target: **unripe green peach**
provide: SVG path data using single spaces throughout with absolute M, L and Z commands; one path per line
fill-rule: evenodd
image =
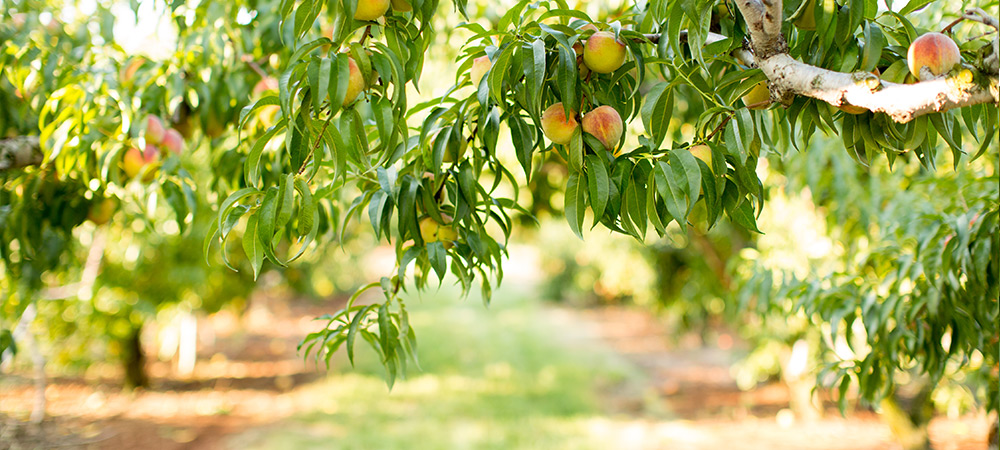
M 914 40 L 909 47 L 907 55 L 907 60 L 910 71 L 914 76 L 921 80 L 937 77 L 950 71 L 961 59 L 960 51 L 954 40 L 941 33 L 931 32 L 923 35 Z M 931 75 L 921 74 L 921 69 L 926 67 Z
M 438 240 L 442 242 L 445 249 L 451 249 L 454 245 L 454 241 L 458 239 L 458 234 L 451 225 L 441 225 L 438 231 Z
M 481 81 L 491 68 L 492 63 L 487 56 L 482 56 L 473 60 L 473 62 L 470 75 L 473 87 L 478 89 Z
M 767 108 L 770 104 L 770 93 L 766 81 L 762 81 L 756 85 L 746 94 L 742 98 L 743 103 L 750 109 L 758 110 Z
M 115 211 L 116 203 L 112 198 L 104 198 L 92 204 L 88 212 L 87 219 L 94 223 L 96 225 L 102 225 L 109 222 Z
M 704 162 L 708 167 L 714 171 L 712 163 L 712 152 L 711 148 L 707 145 L 703 144 L 693 146 L 689 149 L 692 155 Z
M 836 108 L 840 109 L 840 110 L 853 115 L 859 115 L 869 111 L 865 108 L 856 106 L 844 103 Z
M 551 105 L 543 113 L 541 119 L 542 130 L 546 137 L 554 143 L 564 145 L 569 143 L 575 131 L 579 125 L 574 117 L 575 113 L 571 110 L 569 118 L 565 114 L 562 102 Z
M 391 5 L 393 10 L 401 12 L 408 12 L 412 10 L 412 6 L 410 4 L 407 0 L 391 0 Z
M 441 224 L 428 216 L 420 220 L 419 226 L 421 237 L 426 244 L 441 241 L 445 248 L 450 249 L 453 245 L 453 241 L 459 237 L 457 233 L 450 224 L 452 219 L 449 215 L 442 214 L 442 219 L 447 223 Z
M 356 62 L 353 58 L 348 57 L 349 73 L 348 86 L 346 95 L 343 104 L 344 108 L 345 107 L 354 102 L 358 97 L 365 86 L 365 81 Z
M 623 122 L 618 112 L 611 106 L 604 105 L 594 109 L 585 115 L 582 120 L 582 125 L 583 131 L 592 135 L 600 141 L 604 146 L 606 150 L 614 152 L 619 142 L 623 132 Z
M 359 0 L 357 6 L 354 16 L 354 20 L 365 21 L 373 21 L 384 15 L 387 11 L 390 4 L 390 0 Z
M 161 143 L 165 134 L 165 129 L 162 121 L 158 116 L 152 115 L 147 115 L 145 136 L 146 142 L 156 145 Z
M 425 243 L 430 243 L 438 241 L 438 231 L 441 225 L 428 216 L 420 220 L 419 226 L 421 237 Z
M 626 53 L 626 49 L 625 45 L 616 39 L 613 33 L 604 31 L 595 33 L 589 37 L 584 48 L 584 61 L 590 70 L 597 73 L 612 73 L 624 64 Z

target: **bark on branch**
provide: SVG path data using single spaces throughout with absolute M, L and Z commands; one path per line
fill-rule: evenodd
M 744 51 L 736 56 L 748 65 L 760 68 L 768 79 L 773 99 L 787 105 L 792 101 L 792 94 L 810 97 L 838 106 L 848 104 L 887 114 L 895 121 L 903 123 L 923 115 L 983 103 L 1000 103 L 1000 92 L 996 70 L 990 70 L 977 77 L 968 71 L 960 71 L 957 76 L 926 81 L 908 85 L 886 82 L 865 73 L 845 73 L 828 70 L 800 62 L 790 57 L 787 52 L 787 45 L 780 31 L 781 19 L 781 0 L 738 0 L 736 4 L 746 20 L 750 33 L 752 53 Z M 709 36 L 709 41 L 725 38 L 719 35 Z M 997 49 L 994 43 L 993 60 L 997 58 Z M 969 21 L 975 13 L 969 12 Z
M 38 136 L 21 136 L 12 138 L 0 140 L 0 171 L 23 168 L 29 166 L 42 164 L 44 156 L 40 147 L 40 142 Z

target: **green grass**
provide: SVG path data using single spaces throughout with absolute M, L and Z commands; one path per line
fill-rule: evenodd
M 422 371 L 414 369 L 389 392 L 382 377 L 382 369 L 369 351 L 358 352 L 354 370 L 341 358 L 326 380 L 303 388 L 314 404 L 292 419 L 268 428 L 244 434 L 229 441 L 232 448 L 267 449 L 277 448 L 412 449 L 608 448 L 609 443 L 592 433 L 593 424 L 604 420 L 599 388 L 634 381 L 639 375 L 632 367 L 605 348 L 592 346 L 574 326 L 521 294 L 498 294 L 489 310 L 476 300 L 449 300 L 450 293 L 409 300 L 411 320 L 418 333 L 419 355 Z

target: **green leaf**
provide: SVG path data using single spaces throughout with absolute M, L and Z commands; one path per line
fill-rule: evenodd
M 505 104 L 503 93 L 503 82 L 509 68 L 514 51 L 518 47 L 515 45 L 508 45 L 498 55 L 492 65 L 487 75 L 487 81 L 490 93 L 496 103 L 501 104 Z
M 582 228 L 585 210 L 585 204 L 584 197 L 587 188 L 585 178 L 581 178 L 578 173 L 571 173 L 568 178 L 565 196 L 564 197 L 564 212 L 571 229 L 580 239 L 583 239 L 582 234 Z
M 583 173 L 583 155 L 584 151 L 583 144 L 582 131 L 581 127 L 576 127 L 569 143 L 566 147 L 568 154 L 568 165 L 571 170 L 576 173 Z
M 257 213 L 258 221 L 257 232 L 256 236 L 250 236 L 251 240 L 255 238 L 259 240 L 263 246 L 265 256 L 276 264 L 282 265 L 275 255 L 273 248 L 273 238 L 275 234 L 275 221 L 277 214 L 279 188 L 273 186 L 268 189 Z M 249 238 L 244 235 L 244 239 Z
M 527 89 L 527 102 L 529 106 L 529 110 L 533 116 L 540 116 L 541 112 L 541 95 L 542 89 L 545 79 L 545 69 L 546 55 L 544 41 L 540 39 L 536 39 L 531 45 L 531 57 L 530 64 L 524 65 Z
M 686 231 L 686 222 L 688 203 L 688 198 L 690 194 L 686 175 L 683 168 L 679 163 L 675 164 L 669 164 L 666 162 L 661 161 L 657 163 L 656 172 L 656 185 L 660 196 L 664 201 L 667 210 L 682 229 Z
M 530 126 L 519 116 L 514 115 L 508 121 L 508 125 L 510 129 L 512 143 L 514 146 L 517 158 L 521 166 L 524 171 L 526 180 L 530 181 L 532 170 L 532 158 L 534 149 L 536 145 L 537 132 L 535 128 Z
M 257 231 L 258 216 L 253 215 L 247 220 L 246 230 L 242 242 L 244 251 L 251 265 L 254 276 L 254 280 L 257 280 L 263 262 L 264 254 L 263 247 L 259 239 L 255 238 Z
M 292 215 L 294 204 L 294 174 L 288 174 L 279 180 L 279 191 L 278 204 L 274 229 L 277 231 L 283 228 L 290 220 Z
M 354 364 L 353 355 L 354 357 L 354 343 L 361 323 L 364 318 L 376 305 L 372 304 L 373 305 L 368 305 L 361 309 L 352 319 L 348 331 L 346 344 L 349 361 L 353 368 Z M 378 285 L 378 283 L 373 283 L 374 285 Z
M 598 223 L 603 216 L 609 196 L 610 188 L 609 176 L 605 164 L 599 156 L 592 154 L 586 155 L 588 182 L 590 192 L 591 206 L 594 216 L 594 226 Z
M 673 99 L 672 93 L 664 93 L 657 98 L 651 114 L 647 128 L 651 131 L 652 141 L 654 146 L 653 151 L 660 148 L 668 130 L 673 108 Z

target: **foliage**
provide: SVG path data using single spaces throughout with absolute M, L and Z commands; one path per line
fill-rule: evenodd
M 810 98 L 773 95 L 785 108 L 742 104 L 741 98 L 767 77 L 740 59 L 748 21 L 729 2 L 638 1 L 600 12 L 571 9 L 565 1 L 513 1 L 486 25 L 466 1 L 414 0 L 373 21 L 353 20 L 360 1 L 169 2 L 166 12 L 177 32 L 176 52 L 162 61 L 125 54 L 115 43 L 111 8 L 98 2 L 91 21 L 53 22 L 47 3 L 3 2 L 0 6 L 13 19 L 0 30 L 6 46 L 0 60 L 2 111 L 0 132 L 40 135 L 44 157 L 40 167 L 0 172 L 0 258 L 13 283 L 3 286 L 3 326 L 9 328 L 43 285 L 42 274 L 72 267 L 73 236 L 94 200 L 111 196 L 150 219 L 174 221 L 178 234 L 192 232 L 198 197 L 219 204 L 200 248 L 208 260 L 218 254 L 229 268 L 248 266 L 256 279 L 266 263 L 285 268 L 313 249 L 342 243 L 349 226 L 367 218 L 377 238 L 395 247 L 396 267 L 380 280 L 363 286 L 342 310 L 325 317 L 328 327 L 307 337 L 302 350 L 324 360 L 344 345 L 351 360 L 359 337 L 379 353 L 391 386 L 417 348 L 402 292 L 409 285 L 421 290 L 451 274 L 466 295 L 478 285 L 485 303 L 503 278 L 503 263 L 516 216 L 529 213 L 520 203 L 522 186 L 536 178 L 540 160 L 566 166 L 563 209 L 569 229 L 579 237 L 596 225 L 638 239 L 711 229 L 724 222 L 755 234 L 769 194 L 757 171 L 767 153 L 808 152 L 815 131 L 838 135 L 857 166 L 880 167 L 883 153 L 890 167 L 924 171 L 914 185 L 963 193 L 917 209 L 903 196 L 886 196 L 851 232 L 854 238 L 868 234 L 877 247 L 854 247 L 826 281 L 784 276 L 764 266 L 747 276 L 746 305 L 766 311 L 791 295 L 794 306 L 822 326 L 862 317 L 869 346 L 890 356 L 889 363 L 867 356 L 853 370 L 866 397 L 875 398 L 888 388 L 892 369 L 925 360 L 923 369 L 939 375 L 952 351 L 968 356 L 986 350 L 996 322 L 996 191 L 986 188 L 994 178 L 981 161 L 995 159 L 997 104 L 978 104 L 896 123 L 884 114 L 851 114 Z M 885 81 L 907 82 L 906 49 L 912 40 L 964 6 L 953 1 L 935 9 L 920 0 L 882 10 L 876 2 L 851 0 L 791 1 L 783 2 L 789 56 L 816 66 L 857 74 L 858 83 L 881 83 L 869 73 L 877 68 Z M 119 166 L 126 148 L 147 143 L 142 117 L 158 113 L 188 135 L 199 153 L 166 156 L 148 184 L 125 178 Z M 576 128 L 566 146 L 546 142 L 541 131 L 543 109 L 560 102 L 574 116 L 608 105 L 635 128 L 609 150 L 597 136 Z M 411 102 L 439 27 L 436 18 L 457 12 L 466 22 L 445 31 L 466 40 L 456 59 L 455 85 L 430 100 Z M 996 87 L 995 73 L 981 71 L 991 41 L 971 22 L 952 29 L 961 38 L 964 64 L 949 74 L 949 83 Z M 608 74 L 582 73 L 574 46 L 592 36 L 590 24 L 614 34 L 628 50 L 625 64 Z M 454 232 L 455 238 L 429 242 L 419 228 L 428 219 Z M 485 54 L 492 67 L 475 87 L 465 73 Z M 942 148 L 951 149 L 952 172 L 936 172 Z M 823 165 L 788 170 L 809 179 L 823 173 Z M 140 208 L 162 197 L 173 215 L 169 220 L 155 208 Z M 367 289 L 379 289 L 384 298 L 374 303 L 356 301 Z M 798 28 L 791 23 L 811 11 L 816 29 Z M 712 158 L 697 158 L 688 148 L 707 143 Z M 948 329 L 953 342 L 946 350 L 937 345 Z M 838 367 L 841 380 L 851 380 L 849 366 Z M 191 163 L 212 174 L 198 176 Z

